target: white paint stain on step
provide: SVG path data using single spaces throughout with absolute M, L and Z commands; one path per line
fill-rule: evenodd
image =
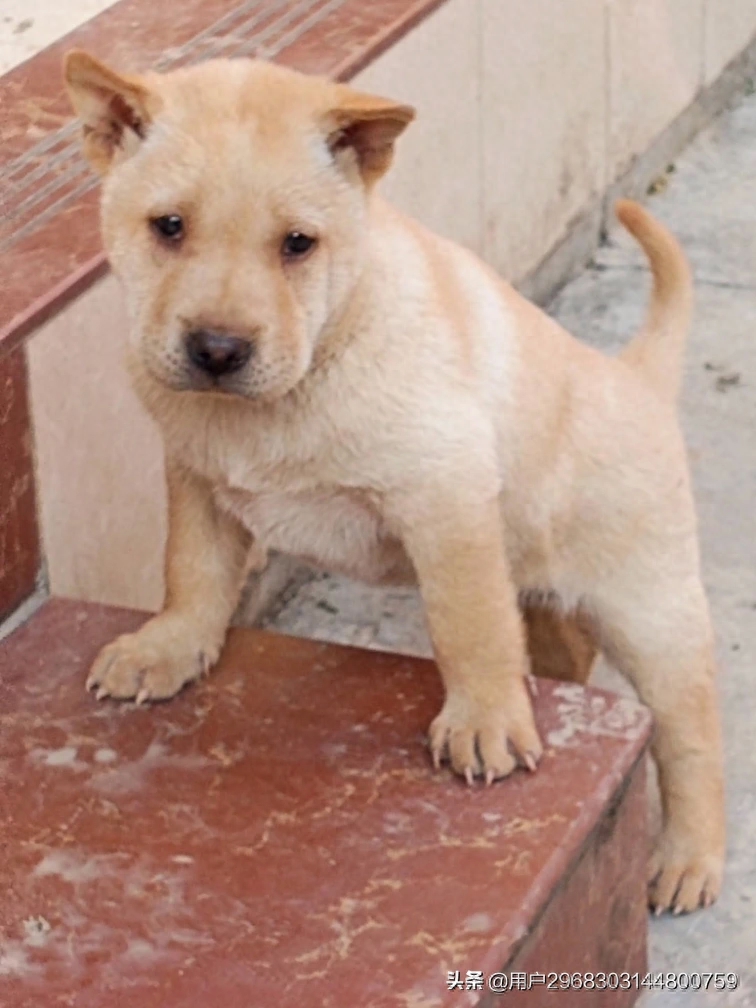
M 619 697 L 588 694 L 581 686 L 573 684 L 562 684 L 554 690 L 554 695 L 561 701 L 557 708 L 561 723 L 559 728 L 551 731 L 547 737 L 548 744 L 555 747 L 563 747 L 580 743 L 583 736 L 609 737 L 632 741 L 640 737 L 648 725 L 648 712 L 635 701 Z
M 169 769 L 187 771 L 201 769 L 213 764 L 214 760 L 200 754 L 172 754 L 163 741 L 153 740 L 140 758 L 128 761 L 123 761 L 114 767 L 105 767 L 91 776 L 88 785 L 102 794 L 113 795 L 121 795 L 136 792 L 144 786 L 151 774 L 158 770 Z M 114 761 L 110 756 L 98 759 L 99 763 L 106 764 Z M 109 753 L 113 750 L 99 750 L 104 753 Z
M 30 760 L 37 765 L 42 766 L 62 768 L 80 772 L 87 769 L 87 764 L 78 758 L 78 749 L 73 746 L 64 746 L 56 749 L 34 748 L 28 754 Z

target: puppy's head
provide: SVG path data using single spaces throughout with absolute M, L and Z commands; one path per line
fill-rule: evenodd
M 74 106 L 83 123 L 85 155 L 103 177 L 102 230 L 111 264 L 123 282 L 134 323 L 133 331 L 141 361 L 154 378 L 170 388 L 276 399 L 290 390 L 306 374 L 317 346 L 344 309 L 366 261 L 367 194 L 391 162 L 394 141 L 413 117 L 412 108 L 260 61 L 241 60 L 212 61 L 165 75 L 121 76 L 86 54 L 75 50 L 66 57 L 65 80 Z

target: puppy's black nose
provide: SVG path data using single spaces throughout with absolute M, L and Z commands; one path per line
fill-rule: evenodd
M 185 338 L 186 349 L 189 359 L 197 368 L 214 377 L 218 377 L 238 371 L 245 365 L 251 356 L 253 347 L 250 341 L 216 331 L 203 329 L 189 331 Z

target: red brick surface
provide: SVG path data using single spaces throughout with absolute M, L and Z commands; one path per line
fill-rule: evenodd
M 521 771 L 491 788 L 470 788 L 430 767 L 422 740 L 441 697 L 433 663 L 248 631 L 234 631 L 218 671 L 168 704 L 145 708 L 96 701 L 82 690 L 87 667 L 102 642 L 141 623 L 139 614 L 53 600 L 0 647 L 0 770 L 4 800 L 0 805 L 0 933 L 4 1008 L 64 1005 L 80 1008 L 274 1008 L 396 1008 L 507 1004 L 612 1007 L 632 1003 L 614 996 L 498 999 L 476 992 L 447 990 L 447 971 L 558 970 L 641 968 L 645 933 L 645 810 L 641 765 L 650 722 L 643 708 L 610 695 L 544 680 L 536 697 L 537 720 L 547 746 L 542 765 L 534 776 Z
M 647 857 L 647 796 L 644 761 L 640 762 L 626 785 L 608 806 L 593 834 L 586 843 L 577 866 L 556 889 L 542 915 L 508 963 L 505 970 L 510 980 L 518 973 L 527 975 L 530 989 L 508 993 L 516 1008 L 629 1008 L 639 999 L 647 964 L 647 906 L 639 896 L 643 891 Z M 480 1008 L 493 1008 L 504 1003 L 494 995 L 481 1003 Z
M 32 442 L 28 404 L 27 374 L 23 347 L 19 347 L 4 355 L 0 351 L 0 621 L 33 591 L 39 565 L 39 553 L 35 505 Z

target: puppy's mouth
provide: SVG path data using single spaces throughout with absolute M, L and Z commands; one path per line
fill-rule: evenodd
M 248 397 L 253 397 L 249 382 L 244 380 L 243 376 L 213 376 L 195 372 L 192 368 L 188 370 L 182 386 L 183 390 L 221 396 L 227 396 L 234 395 Z
M 258 361 L 232 373 L 213 375 L 188 363 L 176 368 L 175 362 L 160 359 L 148 363 L 149 370 L 158 382 L 174 392 L 183 392 L 224 399 L 235 398 L 251 401 L 273 401 L 283 398 L 299 383 L 301 376 L 294 374 L 292 368 L 268 366 Z
M 213 376 L 202 373 L 198 373 L 193 369 L 188 369 L 179 390 L 212 397 L 223 398 L 238 398 L 248 400 L 258 400 L 265 397 L 269 390 L 254 370 L 242 372 L 233 375 Z
M 252 400 L 274 400 L 284 397 L 300 381 L 307 369 L 307 364 L 288 355 L 268 355 L 260 352 L 260 346 L 233 340 L 227 344 L 206 340 L 193 342 L 184 335 L 163 344 L 151 340 L 143 345 L 143 362 L 153 379 L 173 392 L 189 392 L 206 396 Z

